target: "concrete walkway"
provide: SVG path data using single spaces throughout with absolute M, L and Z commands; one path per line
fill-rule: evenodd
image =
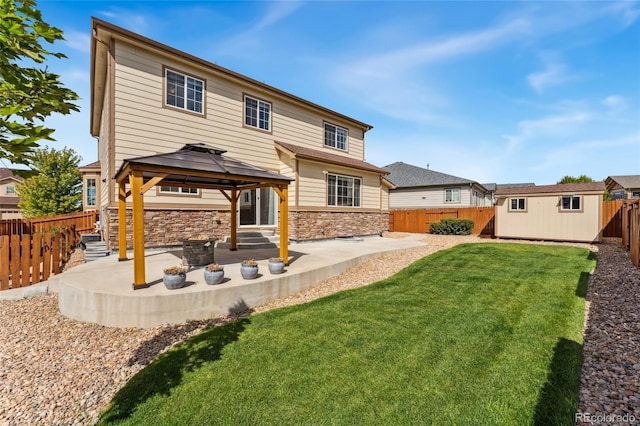
M 245 310 L 307 289 L 323 280 L 336 276 L 366 259 L 386 253 L 421 246 L 424 235 L 416 234 L 406 238 L 396 239 L 379 237 L 366 237 L 359 240 L 330 240 L 289 245 L 290 264 L 281 275 L 270 275 L 267 265 L 269 257 L 278 257 L 278 248 L 232 251 L 221 249 L 215 249 L 215 261 L 225 267 L 225 280 L 219 285 L 207 285 L 204 281 L 203 267 L 188 270 L 186 287 L 176 290 L 167 290 L 162 282 L 163 268 L 181 264 L 181 251 L 147 251 L 145 256 L 147 281 L 151 287 L 137 290 L 132 290 L 133 272 L 133 261 L 119 262 L 116 254 L 79 266 L 49 279 L 48 290 L 59 293 L 59 308 L 63 315 L 81 321 L 92 322 L 106 326 L 151 328 L 166 323 L 183 323 L 190 320 L 199 320 Z M 240 274 L 240 262 L 244 259 L 255 259 L 259 265 L 259 276 L 253 280 L 244 280 Z

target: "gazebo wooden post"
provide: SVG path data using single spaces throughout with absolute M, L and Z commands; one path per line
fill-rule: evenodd
M 230 232 L 230 251 L 237 251 L 237 205 L 239 193 L 236 188 L 231 188 L 231 213 L 230 223 L 231 227 Z
M 119 257 L 119 261 L 127 260 L 126 247 L 126 183 L 123 177 L 118 183 L 118 237 Z
M 131 187 L 133 210 L 133 246 L 134 268 L 134 279 L 133 288 L 136 289 L 148 287 L 145 276 L 144 241 L 144 203 L 142 190 L 143 180 L 142 171 L 136 170 L 132 170 L 129 178 Z
M 288 187 L 285 185 L 274 187 L 279 197 L 279 205 L 280 215 L 279 219 L 280 235 L 280 258 L 284 260 L 285 265 L 289 265 L 288 252 Z

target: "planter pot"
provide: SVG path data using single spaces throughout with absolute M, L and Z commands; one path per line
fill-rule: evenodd
M 280 274 L 284 272 L 284 268 L 285 266 L 284 261 L 269 261 L 268 266 L 269 270 L 271 274 Z
M 253 266 L 241 265 L 241 274 L 244 279 L 254 279 L 257 277 L 258 271 L 258 267 L 257 265 Z
M 224 270 L 212 271 L 209 270 L 205 268 L 204 271 L 204 276 L 205 282 L 209 285 L 213 285 L 221 283 L 224 277 Z
M 174 289 L 178 289 L 183 287 L 186 281 L 186 273 L 182 273 L 178 274 L 164 274 L 163 281 L 167 289 L 173 290 Z

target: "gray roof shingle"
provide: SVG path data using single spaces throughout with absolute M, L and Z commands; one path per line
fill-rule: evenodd
M 396 162 L 383 167 L 383 168 L 391 173 L 386 178 L 398 188 L 405 187 L 435 186 L 463 184 L 472 184 L 477 182 L 467 179 L 458 177 L 435 171 L 415 166 L 401 162 Z
M 634 188 L 640 188 L 640 175 L 623 175 L 621 176 L 609 176 L 609 179 L 613 180 L 623 188 L 627 189 Z

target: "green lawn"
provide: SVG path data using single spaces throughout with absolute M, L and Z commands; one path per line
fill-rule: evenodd
M 208 329 L 164 354 L 139 373 L 117 394 L 101 417 L 101 423 L 122 422 L 135 425 L 284 424 L 498 424 L 505 425 L 544 424 L 574 424 L 582 360 L 582 331 L 585 292 L 589 271 L 595 267 L 594 257 L 588 250 L 557 246 L 488 243 L 463 245 L 428 256 L 386 280 L 362 288 L 346 291 L 306 304 L 258 314 L 221 327 Z

